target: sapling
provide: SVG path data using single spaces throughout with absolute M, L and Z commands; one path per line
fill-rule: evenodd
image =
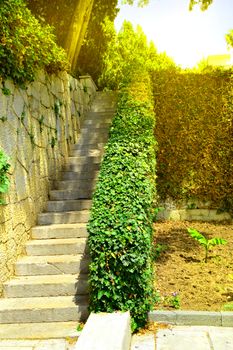
M 227 244 L 227 242 L 226 240 L 221 238 L 217 238 L 207 239 L 206 237 L 196 230 L 192 228 L 187 228 L 188 232 L 191 236 L 193 238 L 198 241 L 200 245 L 204 246 L 205 250 L 205 263 L 207 263 L 208 255 L 208 253 L 211 247 L 213 247 L 217 245 L 223 245 Z

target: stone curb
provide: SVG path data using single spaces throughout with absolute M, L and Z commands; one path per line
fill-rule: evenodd
M 233 327 L 233 312 L 219 312 L 197 311 L 183 311 L 179 310 L 169 311 L 161 311 L 153 311 L 148 313 L 148 320 L 160 323 L 166 323 L 174 325 L 184 325 L 186 326 L 190 325 L 195 326 L 216 326 L 229 327 Z

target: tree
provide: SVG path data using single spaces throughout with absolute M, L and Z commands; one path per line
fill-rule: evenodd
M 148 45 L 146 36 L 140 26 L 137 26 L 136 30 L 134 30 L 133 26 L 129 21 L 124 21 L 122 28 L 117 35 L 113 26 L 109 25 L 108 29 L 111 37 L 111 41 L 109 41 L 108 48 L 104 56 L 103 63 L 103 70 L 99 80 L 99 84 L 102 88 L 107 87 L 110 89 L 116 89 L 130 77 L 130 72 L 135 71 L 139 71 L 143 69 L 150 72 L 162 69 L 175 68 L 174 62 L 165 53 L 159 54 L 155 46 L 151 41 Z
M 233 48 L 233 29 L 231 29 L 225 36 L 226 41 L 229 48 Z
M 98 79 L 102 71 L 103 63 L 103 57 L 107 49 L 109 41 L 111 40 L 109 29 L 109 21 L 113 23 L 116 16 L 118 12 L 117 5 L 117 0 L 101 1 L 103 0 L 95 0 L 93 6 L 89 23 L 86 35 L 78 58 L 77 69 L 83 74 L 89 73 L 97 84 Z
M 212 4 L 213 0 L 190 0 L 189 5 L 189 10 L 191 11 L 195 5 L 199 5 L 202 11 L 203 11 L 207 10 L 210 5 Z M 137 3 L 139 7 L 141 7 L 145 6 L 149 4 L 150 0 L 137 0 Z M 136 0 L 122 0 L 122 4 L 126 4 L 133 5 L 135 1 Z
M 208 9 L 208 7 L 212 4 L 213 0 L 190 0 L 189 6 L 189 10 L 192 10 L 195 5 L 199 5 L 201 9 L 201 10 L 205 11 L 204 10 Z M 139 7 L 142 7 L 146 5 L 151 1 L 149 0 L 137 0 L 137 3 Z M 130 5 L 134 4 L 135 0 L 122 0 L 123 5 L 124 4 L 128 4 Z
M 192 10 L 195 5 L 199 5 L 202 11 L 203 11 L 207 10 L 209 6 L 213 3 L 213 0 L 190 0 L 189 7 L 190 10 Z

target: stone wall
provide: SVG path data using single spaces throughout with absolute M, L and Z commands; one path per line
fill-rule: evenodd
M 201 221 L 208 222 L 212 221 L 221 222 L 227 221 L 228 222 L 232 222 L 232 216 L 227 212 L 220 212 L 215 208 L 211 208 L 211 202 L 204 202 L 196 200 L 184 201 L 186 200 L 180 201 L 176 201 L 168 198 L 167 200 L 158 204 L 161 209 L 158 214 L 158 218 L 167 220 L 182 221 L 186 220 L 189 221 Z
M 90 77 L 80 77 L 80 80 L 76 80 L 63 71 L 57 76 L 50 76 L 40 71 L 36 80 L 24 90 L 16 87 L 9 80 L 4 84 L 11 94 L 7 96 L 0 92 L 0 146 L 10 158 L 10 179 L 11 183 L 9 193 L 4 197 L 6 204 L 0 206 L 0 295 L 2 291 L 1 284 L 14 274 L 14 264 L 17 258 L 24 253 L 25 242 L 30 238 L 31 228 L 36 224 L 37 214 L 44 210 L 48 196 L 50 182 L 59 178 L 60 171 L 68 156 L 70 146 L 76 142 L 78 137 L 80 121 L 88 109 L 96 91 L 95 86 Z

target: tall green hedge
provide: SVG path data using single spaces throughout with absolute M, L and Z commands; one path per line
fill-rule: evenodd
M 182 72 L 168 71 L 154 73 L 152 79 L 155 96 L 156 123 L 155 136 L 158 142 L 159 148 L 157 156 L 157 183 L 158 193 L 161 199 L 172 198 L 176 201 L 185 200 L 195 204 L 196 201 L 209 202 L 211 206 L 222 210 L 233 211 L 232 184 L 233 163 L 232 158 L 233 140 L 232 136 L 233 114 L 233 85 L 232 70 L 211 70 L 207 72 L 199 73 L 187 71 Z
M 155 121 L 151 101 L 149 77 L 147 75 L 137 76 L 138 81 L 133 80 L 126 88 L 121 91 L 117 111 L 114 120 L 101 169 L 97 186 L 94 196 L 90 222 L 88 226 L 89 234 L 89 245 L 91 258 L 90 271 L 90 310 L 96 312 L 111 312 L 117 310 L 130 310 L 133 330 L 145 324 L 147 312 L 151 309 L 153 301 L 152 271 L 151 260 L 152 208 L 155 191 L 155 141 L 153 133 Z

